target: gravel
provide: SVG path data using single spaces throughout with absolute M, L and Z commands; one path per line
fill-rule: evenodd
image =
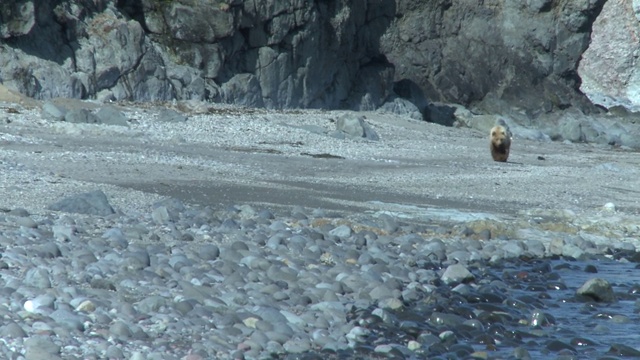
M 525 141 L 514 152 L 514 163 L 494 165 L 485 149 L 485 137 L 470 130 L 445 128 L 382 114 L 365 114 L 380 140 L 334 137 L 336 113 L 316 111 L 267 112 L 182 103 L 169 112 L 139 105 L 119 108 L 122 113 L 102 112 L 103 117 L 126 115 L 127 125 L 67 123 L 41 118 L 39 111 L 5 103 L 0 109 L 11 121 L 1 126 L 0 164 L 3 196 L 0 217 L 0 357 L 11 359 L 183 359 L 352 358 L 526 358 L 607 355 L 634 356 L 633 339 L 625 338 L 625 324 L 634 324 L 638 292 L 635 278 L 626 276 L 640 259 L 637 198 L 636 154 L 586 145 L 579 149 L 591 151 L 578 157 L 574 145 Z M 553 153 L 551 165 L 541 165 L 526 156 Z M 616 176 L 599 165 L 616 160 Z M 329 154 L 342 158 L 312 157 L 303 154 Z M 468 149 L 482 143 L 483 152 Z
M 5 321 L 0 330 L 6 347 L 0 349 L 3 357 L 84 359 L 89 358 L 185 359 L 197 353 L 201 358 L 257 358 L 314 353 L 337 357 L 357 355 L 407 358 L 482 356 L 484 347 L 497 355 L 534 352 L 540 344 L 547 354 L 580 353 L 568 336 L 554 341 L 558 327 L 567 333 L 575 323 L 555 320 L 552 302 L 521 292 L 545 293 L 564 290 L 575 292 L 572 302 L 589 301 L 616 303 L 621 295 L 605 280 L 598 278 L 596 266 L 583 273 L 597 276 L 572 290 L 563 280 L 556 259 L 572 259 L 570 255 L 554 256 L 550 241 L 502 237 L 524 225 L 532 233 L 551 224 L 531 225 L 531 220 L 509 220 L 493 239 L 477 239 L 474 222 L 439 222 L 409 223 L 402 219 L 355 213 L 332 214 L 331 218 L 313 215 L 324 213 L 297 207 L 294 214 L 283 210 L 263 209 L 246 204 L 218 209 L 187 204 L 174 199 L 148 204 L 145 212 L 128 211 L 106 217 L 90 214 L 51 212 L 45 217 L 28 214 L 36 226 L 17 226 L 11 221 L 0 222 L 1 236 L 7 240 L 2 247 L 0 282 Z M 636 252 L 583 239 L 572 244 L 582 250 L 580 259 L 623 259 L 634 261 Z M 176 220 L 158 224 L 154 219 L 154 209 L 171 202 Z M 72 228 L 68 235 L 55 237 L 54 227 Z M 624 324 L 629 315 L 616 314 L 615 322 Z M 385 228 L 391 219 L 396 225 L 391 233 Z M 555 232 L 569 242 L 573 235 Z M 517 338 L 510 339 L 511 330 L 520 333 Z M 522 340 L 535 335 L 537 341 Z M 193 235 L 185 242 L 184 233 Z M 83 203 L 76 210 L 87 210 Z

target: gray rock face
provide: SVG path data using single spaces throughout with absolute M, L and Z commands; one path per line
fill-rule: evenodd
M 424 118 L 423 117 L 419 109 L 415 104 L 408 100 L 402 98 L 396 97 L 382 105 L 378 110 L 395 114 L 404 115 L 416 120 L 420 120 Z
M 574 106 L 586 113 L 595 109 L 579 90 L 578 62 L 588 45 L 592 25 L 606 0 L 554 2 L 548 0 L 475 2 L 399 0 L 367 1 L 340 1 L 262 0 L 243 2 L 150 1 L 65 0 L 56 2 L 44 0 L 8 0 L 0 6 L 0 79 L 8 87 L 39 99 L 62 97 L 147 101 L 178 99 L 194 99 L 270 108 L 340 108 L 371 111 L 394 98 L 394 92 L 416 105 L 420 113 L 442 118 L 440 112 L 428 107 L 430 102 L 445 102 L 473 106 L 480 111 L 502 113 L 523 110 L 530 116 Z M 624 11 L 627 16 L 634 12 L 628 5 Z
M 331 4 L 296 0 L 214 3 L 183 0 L 166 2 L 162 1 L 120 2 L 79 0 L 63 1 L 56 5 L 44 0 L 12 1 L 0 7 L 1 37 L 8 40 L 0 44 L 6 51 L 0 52 L 0 77 L 9 87 L 36 98 L 67 97 L 146 101 L 178 99 L 214 100 L 249 106 L 265 106 L 270 108 L 305 107 L 349 108 L 370 110 L 379 107 L 391 93 L 394 68 L 379 52 L 378 41 L 394 17 L 394 1 L 386 0 L 381 3 L 339 1 Z
M 530 116 L 575 105 L 584 111 L 592 110 L 592 105 L 576 91 L 580 81 L 576 72 L 581 53 L 588 47 L 591 26 L 605 1 L 571 1 L 562 3 L 542 0 L 525 2 L 493 1 L 464 2 L 403 0 L 398 2 L 396 19 L 381 41 L 381 50 L 396 67 L 395 80 L 411 79 L 429 100 L 456 103 L 475 107 L 479 110 L 492 113 L 509 113 L 514 108 L 525 110 Z
M 263 107 L 264 103 L 261 91 L 260 83 L 254 74 L 247 73 L 242 73 L 234 76 L 221 86 L 221 96 L 223 101 L 227 103 L 234 103 L 238 105 L 249 107 Z
M 28 1 L 10 0 L 8 1 L 3 1 L 0 5 L 0 38 L 8 38 L 14 36 L 24 35 L 30 32 L 35 24 L 35 15 L 33 2 Z
M 637 61 L 637 55 L 640 50 L 640 45 L 637 40 L 640 35 L 639 19 L 635 10 L 638 9 L 638 2 L 626 0 L 611 0 L 606 2 L 601 13 L 593 24 L 593 33 L 589 47 L 584 53 L 578 69 L 582 82 L 580 89 L 587 94 L 593 102 L 608 108 L 618 105 L 623 105 L 635 111 L 640 110 L 640 67 Z

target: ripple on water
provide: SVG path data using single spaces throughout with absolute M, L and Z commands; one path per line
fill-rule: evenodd
M 483 353 L 482 357 L 491 359 L 519 357 L 526 358 L 537 358 L 617 356 L 639 356 L 640 352 L 637 348 L 637 311 L 640 300 L 640 276 L 635 268 L 635 264 L 610 260 L 569 261 L 561 259 L 507 262 L 489 268 L 469 266 L 471 273 L 485 271 L 484 278 L 501 278 L 502 281 L 493 280 L 490 285 L 459 286 L 453 290 L 450 285 L 442 284 L 433 292 L 397 311 L 386 309 L 361 311 L 356 319 L 357 325 L 347 337 L 351 342 L 351 350 L 361 355 L 383 353 L 391 357 L 390 349 L 400 349 L 392 344 L 410 344 L 414 355 L 441 358 L 465 358 Z M 576 296 L 576 290 L 595 275 L 611 283 L 618 300 L 613 303 L 584 302 L 585 298 Z

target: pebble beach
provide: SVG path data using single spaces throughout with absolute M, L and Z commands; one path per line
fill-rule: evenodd
M 449 128 L 384 113 L 347 113 L 366 125 L 360 137 L 337 127 L 344 112 L 247 110 L 190 103 L 151 105 L 121 104 L 114 106 L 126 121 L 119 124 L 61 121 L 39 107 L 6 102 L 0 106 L 0 210 L 0 357 L 10 359 L 353 359 L 517 359 L 640 356 L 635 340 L 624 335 L 637 320 L 639 279 L 633 277 L 640 238 L 638 153 L 599 145 L 546 142 L 515 138 L 509 164 L 490 161 L 486 134 L 471 129 Z M 65 108 L 81 107 L 93 114 L 105 107 L 101 104 L 69 102 Z

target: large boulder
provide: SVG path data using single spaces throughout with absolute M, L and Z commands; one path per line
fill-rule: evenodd
M 395 80 L 410 79 L 431 100 L 465 105 L 486 113 L 506 113 L 523 111 L 531 118 L 543 113 L 575 106 L 586 112 L 595 111 L 594 107 L 578 90 L 580 84 L 577 69 L 581 55 L 588 46 L 591 28 L 605 1 L 558 1 L 542 0 L 516 1 L 503 0 L 465 1 L 441 0 L 437 1 L 399 0 L 395 21 L 381 40 L 381 50 L 396 67 Z

